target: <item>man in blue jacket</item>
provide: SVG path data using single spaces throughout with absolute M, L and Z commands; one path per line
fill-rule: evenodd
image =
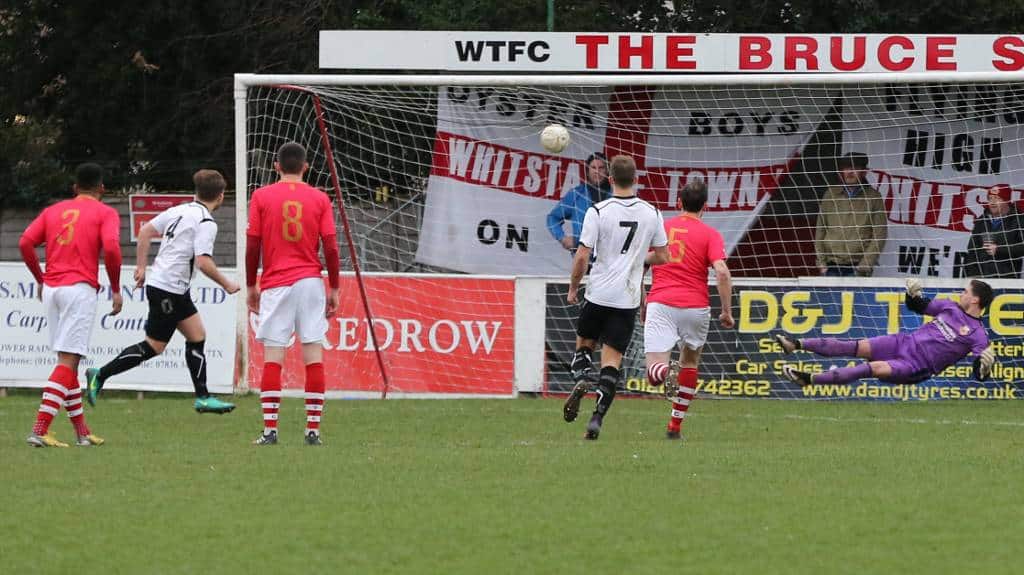
M 582 229 L 584 217 L 590 206 L 610 197 L 606 156 L 599 151 L 590 155 L 586 161 L 586 181 L 577 186 L 564 195 L 547 217 L 547 227 L 552 236 L 566 249 L 572 251 L 576 249 Z M 564 233 L 563 224 L 565 220 L 571 221 L 572 229 L 572 235 Z

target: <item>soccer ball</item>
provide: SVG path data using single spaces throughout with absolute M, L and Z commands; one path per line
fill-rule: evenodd
M 548 152 L 553 154 L 557 154 L 563 151 L 570 143 L 570 135 L 567 129 L 563 126 L 559 124 L 550 124 L 543 129 L 540 136 L 540 142 L 543 148 Z

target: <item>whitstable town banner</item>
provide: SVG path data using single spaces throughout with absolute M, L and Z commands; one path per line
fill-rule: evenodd
M 828 107 L 814 105 L 815 99 L 801 96 L 801 89 L 767 93 L 739 88 L 718 92 L 705 89 L 632 87 L 573 89 L 545 88 L 449 87 L 438 89 L 437 133 L 417 256 L 419 262 L 469 273 L 536 275 L 565 275 L 572 257 L 547 230 L 547 216 L 565 194 L 585 180 L 585 159 L 594 152 L 632 155 L 638 164 L 638 195 L 672 216 L 681 190 L 691 179 L 704 179 L 710 188 L 705 221 L 720 230 L 730 251 L 761 212 L 779 181 L 817 126 Z M 569 127 L 572 144 L 556 157 L 541 150 L 537 134 L 552 121 Z M 818 89 L 817 98 L 831 97 Z
M 876 34 L 734 34 L 543 32 L 392 31 L 320 31 L 320 67 L 327 69 L 376 70 L 429 70 L 463 72 L 572 72 L 745 73 L 883 73 L 1018 72 L 1024 69 L 1024 35 Z
M 0 263 L 0 341 L 0 386 L 42 387 L 56 363 L 56 354 L 49 348 L 49 326 L 44 308 L 37 296 L 39 287 L 25 266 L 19 263 Z M 131 281 L 134 267 L 123 267 L 121 291 L 124 302 L 123 311 L 118 316 L 110 316 L 112 294 L 103 271 L 100 275 L 101 285 L 88 355 L 82 362 L 80 382 L 84 382 L 84 368 L 98 366 L 115 357 L 123 348 L 143 340 L 148 307 L 144 289 L 135 287 Z M 230 393 L 233 389 L 235 366 L 236 296 L 230 295 L 202 274 L 197 274 L 191 290 L 191 295 L 202 318 L 207 332 L 205 352 L 208 363 L 209 391 L 216 393 Z M 184 339 L 176 333 L 164 353 L 109 381 L 105 388 L 151 391 L 179 391 L 192 392 L 193 388 L 184 357 Z M 233 270 L 221 270 L 230 275 Z
M 888 239 L 873 275 L 880 276 L 914 275 L 952 277 L 960 269 L 975 220 L 983 215 L 988 187 L 998 183 L 1024 187 L 1024 150 L 1021 145 L 1024 134 L 1024 96 L 1018 84 L 965 84 L 961 85 L 899 86 L 862 86 L 844 91 L 844 152 L 863 152 L 869 156 L 869 181 L 882 194 L 888 214 Z M 1015 203 L 1021 199 L 1021 189 L 1013 189 L 1012 199 Z

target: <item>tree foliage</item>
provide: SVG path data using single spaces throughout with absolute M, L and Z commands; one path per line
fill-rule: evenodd
M 316 73 L 318 29 L 476 30 L 545 30 L 547 0 L 222 0 L 22 0 L 10 8 L 0 8 L 0 73 L 8 80 L 0 90 L 0 126 L 5 131 L 4 165 L 59 166 L 94 160 L 110 168 L 113 186 L 146 183 L 162 188 L 182 188 L 195 168 L 210 167 L 233 173 L 233 73 Z M 1024 20 L 1024 12 L 1016 2 L 925 0 L 910 4 L 874 0 L 706 1 L 625 0 L 556 0 L 556 29 L 579 31 L 795 32 L 899 32 L 958 33 L 1014 32 Z M 50 147 L 11 145 L 38 137 L 40 129 L 54 139 Z M 4 175 L 0 185 L 7 186 L 14 176 Z

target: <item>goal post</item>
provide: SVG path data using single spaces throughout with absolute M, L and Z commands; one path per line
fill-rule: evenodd
M 334 393 L 347 396 L 443 397 L 511 396 L 520 390 L 565 391 L 575 309 L 563 299 L 571 255 L 554 237 L 573 234 L 571 207 L 557 210 L 573 189 L 587 190 L 588 160 L 594 153 L 634 155 L 639 166 L 639 195 L 670 216 L 679 210 L 679 193 L 688 180 L 704 180 L 710 188 L 705 220 L 722 232 L 737 281 L 738 336 L 713 328 L 701 368 L 720 396 L 801 397 L 776 371 L 777 353 L 768 349 L 769 328 L 797 335 L 872 336 L 917 323 L 893 306 L 900 277 L 921 276 L 943 297 L 956 297 L 951 287 L 970 275 L 972 226 L 986 214 L 988 188 L 1006 183 L 1009 203 L 1021 201 L 1024 179 L 1024 74 L 1017 72 L 925 72 L 897 74 L 465 75 L 235 75 L 237 262 L 243 276 L 248 199 L 255 188 L 273 182 L 273 154 L 282 142 L 296 140 L 310 149 L 309 181 L 335 198 L 344 274 L 343 313 L 332 321 L 326 354 L 338 363 L 327 371 Z M 865 187 L 877 192 L 878 220 L 859 220 L 841 210 L 829 225 L 861 243 L 857 249 L 875 254 L 862 262 L 843 251 L 836 261 L 822 261 L 819 214 L 826 192 L 857 199 L 860 189 L 845 188 L 838 169 L 853 154 L 864 154 Z M 250 319 L 242 296 L 239 305 L 239 389 L 247 389 L 253 376 Z M 626 360 L 627 387 L 632 393 L 654 393 L 643 384 L 642 329 L 638 328 Z M 566 124 L 573 141 L 559 156 L 544 152 L 536 137 L 549 122 Z M 1008 284 L 994 335 L 1019 338 L 1016 294 Z M 812 279 L 834 263 L 869 279 Z M 968 385 L 954 373 L 940 385 Z M 861 232 L 867 227 L 883 233 L 874 238 Z

